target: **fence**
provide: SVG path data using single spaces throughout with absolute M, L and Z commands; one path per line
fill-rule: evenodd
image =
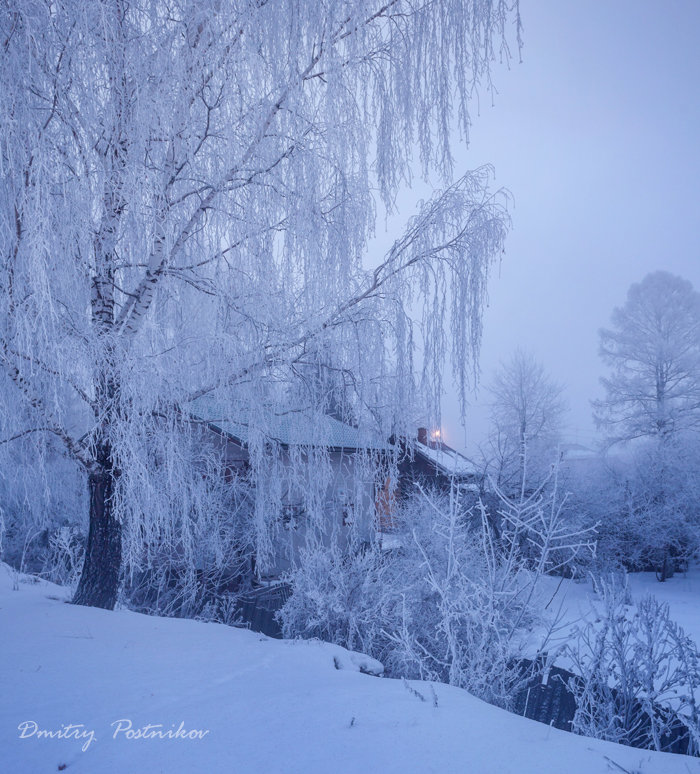
M 569 689 L 569 684 L 582 680 L 577 674 L 558 667 L 550 667 L 543 678 L 540 670 L 534 669 L 533 661 L 522 659 L 523 674 L 530 673 L 534 675 L 515 697 L 513 712 L 533 720 L 570 732 L 576 711 L 576 702 L 573 694 Z M 290 584 L 280 583 L 258 588 L 240 597 L 237 606 L 238 615 L 252 630 L 274 638 L 282 639 L 281 627 L 275 616 L 291 595 Z M 663 737 L 661 741 L 665 752 L 688 754 L 692 746 L 689 731 L 680 717 L 675 716 L 671 735 Z M 638 713 L 644 723 L 645 711 L 640 701 Z M 659 712 L 665 711 L 658 707 Z
M 516 696 L 512 712 L 563 730 L 571 731 L 576 710 L 576 702 L 573 694 L 569 689 L 569 684 L 581 682 L 581 678 L 576 674 L 557 667 L 551 667 L 544 677 L 536 674 Z M 689 729 L 682 717 L 671 710 L 656 705 L 653 711 L 670 719 L 670 733 L 662 735 L 661 740 L 662 751 L 681 754 L 693 754 L 694 747 Z M 636 737 L 639 741 L 648 736 L 646 732 L 651 725 L 651 721 L 642 702 L 637 700 L 634 707 Z M 530 660 L 522 660 L 523 673 L 531 672 L 533 664 Z M 643 747 L 643 744 L 635 744 L 633 739 L 630 746 Z M 618 691 L 612 688 L 611 692 L 614 699 Z
M 281 627 L 275 617 L 276 612 L 284 605 L 291 593 L 291 587 L 283 582 L 274 585 L 257 588 L 240 597 L 238 601 L 237 611 L 239 616 L 249 627 L 252 631 L 259 632 L 271 637 L 281 639 L 282 635 Z
M 536 674 L 516 696 L 513 709 L 515 713 L 546 724 L 562 730 L 571 731 L 576 708 L 576 703 L 573 695 L 568 688 L 569 679 L 577 679 L 576 675 L 566 670 L 555 667 L 551 667 L 544 677 Z M 531 661 L 523 660 L 523 669 L 529 671 L 533 665 Z

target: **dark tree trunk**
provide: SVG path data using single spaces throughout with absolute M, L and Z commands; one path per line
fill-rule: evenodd
M 660 567 L 656 572 L 656 577 L 659 582 L 664 582 L 669 578 L 673 577 L 673 562 L 670 556 L 669 548 L 666 546 L 662 563 Z
M 90 502 L 89 531 L 85 554 L 85 560 L 79 583 L 73 599 L 74 604 L 98 607 L 111 610 L 115 607 L 119 587 L 122 547 L 122 526 L 119 520 L 115 517 L 113 503 L 115 473 L 111 463 L 111 455 L 107 454 L 108 464 L 98 472 L 91 474 L 89 478 Z

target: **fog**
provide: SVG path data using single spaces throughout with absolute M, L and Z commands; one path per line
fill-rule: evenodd
M 521 63 L 515 49 L 509 66 L 494 67 L 494 81 L 498 91 L 492 99 L 483 89 L 475 115 L 468 149 L 462 144 L 454 174 L 489 162 L 494 165 L 498 183 L 513 194 L 513 226 L 501 264 L 493 270 L 484 325 L 480 384 L 462 428 L 454 392 L 447 393 L 443 405 L 443 435 L 453 446 L 473 452 L 486 433 L 486 386 L 495 368 L 518 346 L 530 350 L 565 387 L 569 406 L 564 440 L 591 445 L 597 441 L 589 401 L 600 395 L 599 377 L 605 372 L 598 356 L 598 329 L 608 323 L 613 307 L 623 304 L 629 285 L 658 268 L 682 275 L 700 289 L 700 240 L 697 229 L 700 170 L 700 147 L 698 143 L 700 63 L 697 34 L 700 29 L 700 4 L 692 0 L 671 0 L 662 4 L 645 0 L 597 0 L 576 3 L 557 0 L 521 0 L 524 41 Z M 377 244 L 383 246 L 431 189 L 420 182 L 398 199 L 399 215 L 378 235 Z

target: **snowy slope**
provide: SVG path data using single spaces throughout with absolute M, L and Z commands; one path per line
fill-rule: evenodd
M 0 768 L 3 774 L 49 774 L 65 764 L 67 773 L 110 774 L 297 772 L 308 774 L 331 772 L 432 772 L 545 774 L 549 772 L 576 774 L 619 771 L 666 774 L 700 772 L 700 762 L 689 758 L 641 751 L 571 735 L 504 712 L 479 701 L 462 690 L 436 684 L 437 708 L 429 684 L 410 684 L 427 699 L 423 702 L 400 681 L 361 674 L 348 651 L 318 642 L 281 642 L 224 626 L 75 607 L 61 602 L 64 592 L 53 585 L 22 583 L 13 591 L 11 572 L 2 564 L 0 572 Z M 163 724 L 149 731 L 206 731 L 202 738 L 127 739 L 123 730 L 113 739 L 117 721 L 132 723 L 132 731 L 148 724 Z M 35 734 L 21 739 L 18 725 L 32 720 L 40 730 L 66 731 L 67 724 L 84 724 L 83 728 L 67 729 L 69 734 L 92 731 L 96 738 L 38 739 Z

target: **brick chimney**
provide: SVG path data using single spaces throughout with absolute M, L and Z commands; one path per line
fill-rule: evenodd
M 418 442 L 424 445 L 428 446 L 428 433 L 427 428 L 423 427 L 419 427 L 417 433 L 417 438 Z

